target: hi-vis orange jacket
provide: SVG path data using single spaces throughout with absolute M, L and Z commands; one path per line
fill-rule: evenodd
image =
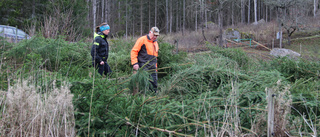
M 134 46 L 131 51 L 131 64 L 133 65 L 138 64 L 140 68 L 141 67 L 146 63 L 149 61 L 151 61 L 145 66 L 146 68 L 147 69 L 156 69 L 157 67 L 157 61 L 158 51 L 159 49 L 157 41 L 152 41 L 147 34 L 144 36 L 140 37 L 136 42 Z

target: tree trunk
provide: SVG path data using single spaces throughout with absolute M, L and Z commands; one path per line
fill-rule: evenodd
M 205 23 L 205 2 L 204 4 L 205 0 L 201 0 L 201 22 L 200 22 L 202 29 L 204 27 Z
M 143 0 L 140 0 L 140 36 L 144 35 L 143 34 Z
M 93 32 L 95 32 L 96 22 L 96 0 L 93 0 L 92 9 L 93 13 L 92 11 L 93 17 Z
M 121 19 L 121 10 L 122 12 L 121 7 L 121 1 L 119 1 L 118 4 L 118 21 L 122 20 Z M 118 23 L 117 25 L 119 25 Z
M 317 15 L 318 5 L 319 0 L 314 0 L 314 17 L 318 16 Z
M 131 25 L 132 29 L 132 37 L 135 36 L 135 19 L 134 12 L 135 12 L 133 8 L 130 8 L 129 14 L 130 12 L 131 14 L 130 18 L 131 16 L 131 23 L 132 27 Z M 133 3 L 131 0 L 130 5 L 133 5 Z
M 104 19 L 105 17 L 104 22 L 105 22 L 109 24 L 108 20 L 109 22 L 109 12 L 108 12 L 110 7 L 110 3 L 108 3 L 108 0 L 104 0 L 105 4 L 105 8 L 106 7 L 104 11 L 105 16 Z
M 288 39 L 287 37 L 288 41 L 288 46 L 292 45 L 291 44 L 291 36 L 292 32 L 290 35 L 290 31 L 291 30 L 287 29 L 287 35 Z
M 196 33 L 197 31 L 198 26 L 197 28 L 198 21 L 197 18 L 199 17 L 197 16 L 198 12 L 197 9 L 198 11 L 197 7 L 197 3 L 195 6 L 195 29 Z
M 279 44 L 279 48 L 282 48 L 282 24 L 280 20 L 280 15 L 281 11 L 279 10 L 282 10 L 278 8 L 277 11 L 277 18 L 279 25 L 278 23 L 279 27 L 279 40 L 280 38 L 279 42 L 280 40 Z
M 291 26 L 288 28 L 286 28 L 287 32 L 288 42 L 288 46 L 292 45 L 291 44 L 291 37 L 293 33 L 297 30 L 297 27 L 293 27 Z
M 241 24 L 244 24 L 245 20 L 245 0 L 241 0 Z
M 148 15 L 148 29 L 152 28 L 151 27 L 151 1 L 148 1 L 148 12 L 149 10 Z
M 231 7 L 231 25 L 234 26 L 234 2 L 232 2 Z
M 126 0 L 126 4 L 125 2 L 126 8 L 126 21 L 125 25 L 126 23 L 125 29 L 126 27 L 126 33 L 125 31 L 126 35 L 125 33 L 126 36 L 125 36 L 127 40 L 128 36 L 128 6 L 127 1 L 129 0 Z
M 202 29 L 202 33 L 204 40 L 204 41 L 208 41 L 207 40 L 204 33 L 204 22 L 203 24 L 204 20 L 204 16 L 205 12 L 204 13 L 204 8 L 205 4 L 204 6 L 204 0 L 202 0 L 201 3 L 201 19 L 200 24 Z
M 89 22 L 90 22 L 90 4 L 90 0 L 86 0 L 87 4 L 88 13 L 87 11 L 88 15 L 87 13 L 87 17 L 86 21 Z M 87 23 L 89 24 L 89 26 L 86 27 L 90 28 L 90 24 L 91 23 Z
M 173 0 L 170 0 L 170 4 L 171 2 L 170 7 L 170 33 L 172 33 L 173 17 L 173 12 L 172 14 L 173 10 Z
M 208 27 L 207 22 L 208 24 L 207 15 L 207 7 L 205 7 L 205 27 L 207 28 Z
M 248 0 L 248 22 L 246 23 L 250 24 L 250 22 L 251 16 L 250 18 L 251 14 L 250 16 L 251 11 L 250 13 L 251 7 L 251 0 Z
M 101 1 L 101 21 L 103 22 L 105 19 L 105 13 L 104 15 L 105 7 L 105 2 L 103 1 Z
M 220 0 L 218 0 L 218 4 L 219 6 L 218 11 L 218 15 L 219 29 L 219 46 L 222 47 L 223 47 L 223 39 L 222 36 L 223 38 L 222 25 L 222 19 L 223 15 L 221 14 L 223 14 L 222 9 L 222 2 L 221 4 Z
M 186 9 L 185 11 L 186 0 L 183 0 L 183 24 L 182 35 L 184 35 L 185 27 L 185 19 Z
M 157 26 L 157 0 L 155 0 L 155 7 L 154 11 L 155 9 L 155 14 L 154 19 L 155 17 L 155 22 L 154 26 Z
M 100 7 L 99 0 L 96 0 L 96 16 L 95 14 L 96 18 L 96 23 L 98 24 L 100 22 L 99 19 L 101 20 L 101 17 L 99 13 L 99 9 L 102 9 Z
M 265 17 L 266 15 L 265 20 L 267 23 L 268 21 L 268 6 L 266 4 L 265 14 L 266 12 Z
M 32 15 L 31 16 L 34 21 L 35 15 L 35 8 L 36 10 L 35 4 L 35 0 L 32 0 Z
M 270 18 L 274 17 L 272 15 L 273 11 L 271 7 L 269 7 L 269 21 L 273 20 Z
M 257 24 L 257 0 L 254 0 L 254 14 L 255 24 Z
M 263 9 L 261 5 L 261 2 L 257 0 L 256 0 L 257 2 L 257 21 L 261 19 L 261 14 Z
M 280 32 L 279 30 L 280 34 L 280 48 L 282 48 L 282 26 L 281 25 L 279 26 Z
M 35 3 L 36 3 L 35 0 L 33 0 L 32 3 L 32 34 L 30 35 L 34 35 L 35 33 L 36 20 L 35 15 L 36 14 L 35 11 L 36 8 Z
M 169 3 L 168 5 L 168 0 L 166 0 L 166 34 L 168 34 L 169 28 L 169 13 L 168 9 Z
M 176 32 L 180 31 L 178 30 L 179 26 L 179 1 L 177 1 L 176 8 Z

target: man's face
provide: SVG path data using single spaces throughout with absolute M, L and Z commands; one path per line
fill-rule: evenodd
M 158 35 L 154 35 L 154 33 L 150 31 L 150 34 L 149 35 L 151 40 L 154 41 L 157 39 Z

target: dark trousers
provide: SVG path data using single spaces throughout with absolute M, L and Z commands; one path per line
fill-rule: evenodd
M 153 87 L 152 91 L 153 90 L 155 93 L 157 90 L 157 86 L 158 88 L 157 84 L 158 76 L 157 77 L 157 72 L 156 71 L 151 74 L 151 75 L 153 79 L 153 81 L 150 81 Z
M 157 83 L 158 77 L 156 69 L 157 68 L 155 64 L 153 65 L 147 65 L 142 69 L 148 70 L 146 71 L 150 70 L 154 70 L 154 72 L 151 72 L 151 76 L 153 80 L 151 81 L 150 79 L 150 83 L 152 84 L 152 87 L 150 87 L 151 90 L 155 92 L 157 92 L 158 85 Z M 143 64 L 145 63 L 138 63 L 138 64 L 140 68 L 145 65 Z
M 103 75 L 103 74 L 107 76 L 111 76 L 110 75 L 112 71 L 110 67 L 106 61 L 104 62 L 105 64 L 104 65 L 100 65 L 100 63 L 96 63 L 96 68 L 98 69 L 98 73 L 101 75 Z

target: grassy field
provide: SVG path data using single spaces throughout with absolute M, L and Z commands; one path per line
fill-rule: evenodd
M 305 37 L 301 37 L 293 39 L 290 46 L 285 46 L 286 49 L 289 49 L 294 51 L 300 54 L 302 58 L 312 61 L 319 61 L 320 59 L 320 37 L 318 36 L 308 36 L 310 37 L 303 36 Z M 272 57 L 269 50 L 261 50 L 261 48 L 247 47 L 243 47 L 242 49 L 250 56 L 254 58 L 266 60 L 269 60 L 274 57 Z
M 313 37 L 308 37 L 298 38 L 292 41 L 292 45 L 291 46 L 287 46 L 287 48 L 297 52 L 300 53 L 303 58 L 315 60 L 319 61 L 320 57 L 320 36 L 311 36 Z

